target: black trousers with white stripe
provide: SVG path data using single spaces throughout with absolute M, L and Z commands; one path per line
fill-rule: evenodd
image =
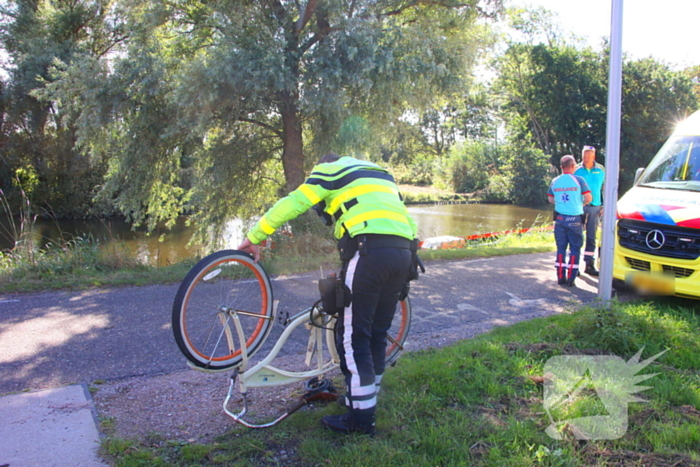
M 392 322 L 398 301 L 399 294 L 407 280 L 411 259 L 411 250 L 396 248 L 369 249 L 364 256 L 358 252 L 348 263 L 345 272 L 345 282 L 352 292 L 352 304 L 339 313 L 336 340 L 336 344 L 341 361 L 341 370 L 345 377 L 347 394 L 355 422 L 363 424 L 373 424 L 376 407 L 376 397 L 385 368 L 386 336 Z

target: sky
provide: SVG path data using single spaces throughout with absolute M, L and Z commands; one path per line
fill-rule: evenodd
M 700 65 L 700 49 L 697 36 L 698 27 L 697 23 L 700 18 L 700 0 L 627 0 L 623 2 L 622 48 L 629 58 L 636 59 L 652 57 L 669 65 L 672 69 L 679 70 L 689 66 Z M 540 6 L 558 14 L 557 21 L 564 32 L 570 32 L 587 39 L 588 44 L 599 50 L 602 37 L 610 37 L 610 29 L 612 0 L 510 0 L 510 6 Z

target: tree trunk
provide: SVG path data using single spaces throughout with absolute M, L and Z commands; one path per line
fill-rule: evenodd
M 302 127 L 296 103 L 297 99 L 293 95 L 287 94 L 282 99 L 280 109 L 283 125 L 283 145 L 282 160 L 284 173 L 286 182 L 285 189 L 285 194 L 291 192 L 305 181 L 303 145 Z

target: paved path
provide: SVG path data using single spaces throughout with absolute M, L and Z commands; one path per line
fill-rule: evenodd
M 171 308 L 177 285 L 106 289 L 0 295 L 0 394 L 54 387 L 68 384 L 119 379 L 138 375 L 161 374 L 183 369 L 185 362 L 174 342 L 171 330 Z M 596 300 L 597 282 L 586 276 L 579 277 L 577 289 L 563 288 L 555 283 L 552 253 L 429 263 L 427 272 L 412 287 L 411 296 L 414 313 L 411 334 L 444 332 L 446 336 L 465 326 L 469 328 L 468 335 L 474 335 L 496 324 L 505 324 L 561 311 L 569 304 Z M 316 281 L 321 273 L 273 278 L 274 299 L 280 299 L 280 311 L 296 312 L 310 305 L 318 295 Z M 289 347 L 291 353 L 303 348 L 305 341 Z M 275 336 L 271 335 L 266 345 L 271 345 Z M 281 332 L 278 325 L 273 332 Z
M 107 467 L 105 463 L 96 455 L 99 444 L 99 435 L 87 386 L 83 384 L 65 386 L 49 389 L 0 397 L 0 466 L 17 467 Z

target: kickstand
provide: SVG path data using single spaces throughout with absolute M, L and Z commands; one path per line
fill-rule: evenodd
M 233 392 L 233 388 L 238 374 L 238 369 L 236 369 L 230 379 L 229 390 L 224 402 L 223 406 L 225 413 L 239 423 L 249 428 L 265 428 L 274 426 L 305 405 L 314 401 L 334 401 L 338 399 L 338 394 L 331 381 L 327 379 L 315 377 L 305 383 L 306 394 L 277 419 L 269 423 L 256 425 L 243 419 L 248 409 L 248 405 L 247 392 L 242 392 L 243 402 L 243 409 L 236 415 L 228 409 L 228 404 Z

